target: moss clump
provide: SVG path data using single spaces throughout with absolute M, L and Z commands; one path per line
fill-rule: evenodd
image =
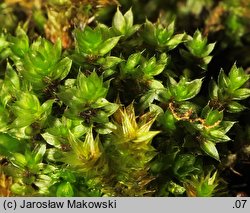
M 158 18 L 150 17 L 142 20 L 141 14 L 135 12 L 140 6 L 139 1 L 131 8 L 123 9 L 132 4 L 120 0 L 121 7 L 116 9 L 108 4 L 119 4 L 115 1 L 36 1 L 32 4 L 28 1 L 6 1 L 0 4 L 0 10 L 12 18 L 1 26 L 0 39 L 0 196 L 233 196 L 237 191 L 232 191 L 234 175 L 243 175 L 236 167 L 244 165 L 249 155 L 249 122 L 244 118 L 250 114 L 247 110 L 250 93 L 249 84 L 250 76 L 246 68 L 249 64 L 247 59 L 238 58 L 236 52 L 240 50 L 247 52 L 244 45 L 247 28 L 244 21 L 248 17 L 238 12 L 246 6 L 244 0 L 234 5 L 222 2 L 218 3 L 211 1 L 171 1 L 169 9 L 163 10 Z M 162 5 L 162 1 L 147 1 L 156 10 Z M 188 18 L 198 21 L 192 25 L 184 21 Z M 219 58 L 225 53 L 228 57 L 225 63 Z M 208 10 L 218 11 L 219 15 L 215 17 Z M 218 33 L 226 35 L 222 40 Z M 236 42 L 231 42 L 234 35 Z M 224 11 L 231 11 L 224 15 Z M 200 18 L 204 12 L 204 19 Z

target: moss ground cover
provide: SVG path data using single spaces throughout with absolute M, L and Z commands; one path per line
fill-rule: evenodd
M 249 103 L 249 75 L 250 60 L 249 21 L 250 2 L 245 0 L 235 1 L 190 0 L 162 1 L 87 1 L 59 0 L 35 1 L 4 0 L 0 4 L 0 196 L 80 196 L 232 196 L 250 194 L 249 171 L 250 142 Z

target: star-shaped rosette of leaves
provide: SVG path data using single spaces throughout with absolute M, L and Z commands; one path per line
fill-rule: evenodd
M 74 30 L 74 34 L 76 45 L 76 53 L 81 57 L 91 59 L 96 59 L 107 54 L 115 47 L 118 42 L 120 38 L 120 36 L 113 36 L 112 38 L 110 34 L 106 35 L 106 33 L 103 33 L 100 26 L 95 27 L 97 28 L 92 29 L 91 27 L 87 26 L 82 30 L 78 29 Z
M 13 53 L 12 57 L 18 70 L 20 74 L 32 87 L 34 91 L 41 91 L 47 87 L 51 85 L 56 81 L 60 81 L 64 79 L 68 74 L 71 68 L 72 61 L 67 57 L 62 57 L 62 52 L 61 41 L 59 40 L 54 44 L 53 44 L 45 39 L 40 37 L 29 46 L 28 39 L 26 35 L 23 33 L 19 35 L 20 39 L 18 37 L 14 37 L 10 40 L 12 41 L 11 49 Z
M 10 111 L 15 115 L 14 120 L 11 124 L 10 126 L 12 129 L 14 131 L 20 128 L 27 127 L 33 125 L 40 129 L 44 126 L 51 113 L 52 106 L 55 100 L 51 99 L 50 99 L 41 104 L 37 96 L 36 95 L 29 92 L 21 92 L 17 95 L 17 99 L 14 104 L 10 107 Z
M 175 33 L 175 22 L 173 21 L 167 26 L 165 26 L 158 21 L 158 22 L 154 24 L 148 20 L 146 20 L 143 30 L 142 35 L 143 38 L 146 43 L 154 47 L 158 50 L 160 51 L 171 50 L 175 48 L 180 44 L 186 41 L 187 37 L 186 33 L 177 34 L 173 34 Z
M 210 55 L 214 48 L 216 43 L 208 43 L 208 41 L 206 37 L 202 36 L 202 33 L 198 30 L 196 30 L 193 36 L 194 37 L 188 36 L 187 42 L 185 42 L 185 45 L 187 49 L 188 50 L 180 49 L 180 53 L 184 58 L 187 62 L 189 64 L 194 64 L 197 66 L 198 66 L 204 70 L 207 70 L 207 66 L 210 62 L 212 58 L 212 56 Z
M 82 120 L 86 126 L 90 126 L 95 123 L 96 126 L 100 133 L 106 133 L 110 132 L 109 126 L 112 125 L 109 121 L 109 117 L 118 109 L 118 104 L 112 103 L 105 99 L 108 91 L 109 85 L 109 81 L 103 82 L 102 76 L 99 77 L 94 70 L 89 76 L 85 76 L 83 73 L 79 72 L 76 80 L 73 79 L 67 80 L 64 86 L 60 88 L 58 95 L 60 99 L 67 107 L 65 111 L 65 116 L 71 119 Z
M 246 109 L 246 107 L 240 103 L 238 102 L 245 99 L 247 99 L 250 95 L 250 89 L 245 86 L 248 81 L 250 77 L 250 75 L 245 72 L 242 68 L 238 68 L 235 63 L 231 69 L 227 76 L 224 71 L 225 70 L 221 70 L 218 77 L 217 83 L 213 80 L 211 80 L 209 87 L 209 95 L 211 99 L 211 105 L 213 105 L 216 107 L 224 108 L 230 113 L 238 113 Z
M 105 144 L 104 148 L 106 151 L 114 170 L 115 176 L 117 182 L 116 186 L 120 188 L 122 193 L 128 196 L 144 196 L 153 192 L 145 187 L 153 180 L 149 172 L 149 164 L 156 154 L 154 148 L 151 143 L 154 137 L 161 132 L 152 130 L 151 129 L 156 117 L 155 113 L 146 113 L 137 118 L 134 109 L 133 104 L 131 104 L 125 108 L 119 108 L 115 113 L 113 122 L 115 127 L 110 135 L 111 140 Z

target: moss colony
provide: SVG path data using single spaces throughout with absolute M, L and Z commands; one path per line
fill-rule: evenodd
M 5 0 L 0 3 L 0 196 L 227 196 L 246 195 L 250 192 L 249 185 L 250 126 L 249 101 L 250 91 L 249 87 L 250 47 L 249 33 L 250 13 L 250 2 L 246 0 L 228 1 L 196 0 L 148 1 L 128 1 L 46 0 Z

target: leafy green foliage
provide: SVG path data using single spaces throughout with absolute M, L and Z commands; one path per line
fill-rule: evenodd
M 14 61 L 18 71 L 25 80 L 32 85 L 33 90 L 42 90 L 53 82 L 62 80 L 66 77 L 70 70 L 72 61 L 67 57 L 61 57 L 61 42 L 58 40 L 54 45 L 48 41 L 42 38 L 39 38 L 29 46 L 28 37 L 22 29 L 18 29 L 15 37 L 10 38 L 12 54 L 10 56 Z
M 38 99 L 36 96 L 29 93 L 23 93 L 25 92 L 18 94 L 17 101 L 12 105 L 11 109 L 16 117 L 12 124 L 10 125 L 14 128 L 19 128 L 28 126 L 37 121 L 41 124 L 46 120 L 50 113 L 52 105 L 54 101 L 55 100 L 48 100 L 44 103 L 41 106 Z
M 112 28 L 113 28 L 115 34 L 124 36 L 124 38 L 126 38 L 134 34 L 140 27 L 140 25 L 133 25 L 133 16 L 132 9 L 129 9 L 123 16 L 119 9 L 118 7 L 116 12 L 113 18 L 112 24 Z
M 143 37 L 146 43 L 147 43 L 163 51 L 164 50 L 171 50 L 177 47 L 178 45 L 186 40 L 186 35 L 185 33 L 179 34 L 174 35 L 174 28 L 175 24 L 173 20 L 167 27 L 166 27 L 159 23 L 154 24 L 148 20 L 147 19 L 145 25 L 144 23 L 144 28 Z
M 198 59 L 199 61 L 199 66 L 203 69 L 207 69 L 207 65 L 208 65 L 212 58 L 212 57 L 210 54 L 213 50 L 215 46 L 215 43 L 207 44 L 207 39 L 206 37 L 204 38 L 199 30 L 198 30 L 194 33 L 193 38 L 190 38 L 188 42 L 185 43 L 185 45 L 188 50 L 188 51 L 185 50 L 181 50 L 181 54 L 182 54 L 184 58 L 191 61 L 192 59 L 197 61 Z
M 212 176 L 209 175 L 211 175 L 209 171 L 209 174 L 206 176 L 202 175 L 204 176 L 199 177 L 197 176 L 193 176 L 191 180 L 187 182 L 186 186 L 185 187 L 187 191 L 188 196 L 193 197 L 209 197 L 213 196 L 216 192 L 218 186 L 221 181 L 221 180 L 216 179 L 217 177 L 217 172 L 214 172 Z
M 231 69 L 227 77 L 223 70 L 220 71 L 218 78 L 218 84 L 212 80 L 210 84 L 210 98 L 220 103 L 221 107 L 226 108 L 226 110 L 232 113 L 236 113 L 241 111 L 245 109 L 245 107 L 236 101 L 247 99 L 250 95 L 250 89 L 246 88 L 244 88 L 244 84 L 249 80 L 249 74 L 246 74 L 242 68 L 237 68 L 235 63 Z
M 233 144 L 237 137 L 232 133 L 243 111 L 247 109 L 247 101 L 250 95 L 249 84 L 249 74 L 235 63 L 227 73 L 227 68 L 223 69 L 207 85 L 211 75 L 216 75 L 209 66 L 213 63 L 213 55 L 221 46 L 213 41 L 198 29 L 189 34 L 178 28 L 178 17 L 173 21 L 165 20 L 163 15 L 154 23 L 146 19 L 144 23 L 136 24 L 136 15 L 130 7 L 124 14 L 122 6 L 116 10 L 109 26 L 99 22 L 94 22 L 90 25 L 82 25 L 74 29 L 72 35 L 75 42 L 72 48 L 63 49 L 65 40 L 57 40 L 53 43 L 44 38 L 31 33 L 27 23 L 17 26 L 15 33 L 4 31 L 0 33 L 0 157 L 5 159 L 9 163 L 1 165 L 4 177 L 11 177 L 10 193 L 14 196 L 188 196 L 219 196 L 224 186 L 221 173 L 227 154 L 231 152 L 227 143 Z M 189 11 L 192 5 L 200 10 L 191 12 L 197 16 L 206 2 L 210 2 L 207 7 L 211 6 L 210 1 L 202 1 L 198 3 L 187 1 Z M 70 8 L 70 1 L 48 1 L 49 6 L 59 8 Z M 37 13 L 38 32 L 46 21 Z M 233 28 L 233 18 L 227 22 Z M 49 15 L 50 22 L 57 15 Z
M 101 29 L 99 28 L 92 29 L 89 27 L 85 27 L 83 31 L 77 30 L 75 32 L 76 45 L 76 49 L 78 53 L 84 56 L 91 57 L 89 58 L 94 57 L 103 56 L 112 50 L 114 47 L 118 42 L 120 38 L 119 36 L 109 38 L 105 38 L 102 34 Z
M 186 79 L 185 78 L 181 78 L 181 79 L 178 83 L 172 78 L 170 78 L 169 81 L 169 88 L 170 98 L 175 100 L 178 101 L 183 101 L 188 100 L 196 96 L 199 92 L 201 87 L 202 81 L 202 79 L 197 79 L 190 82 L 186 81 Z

